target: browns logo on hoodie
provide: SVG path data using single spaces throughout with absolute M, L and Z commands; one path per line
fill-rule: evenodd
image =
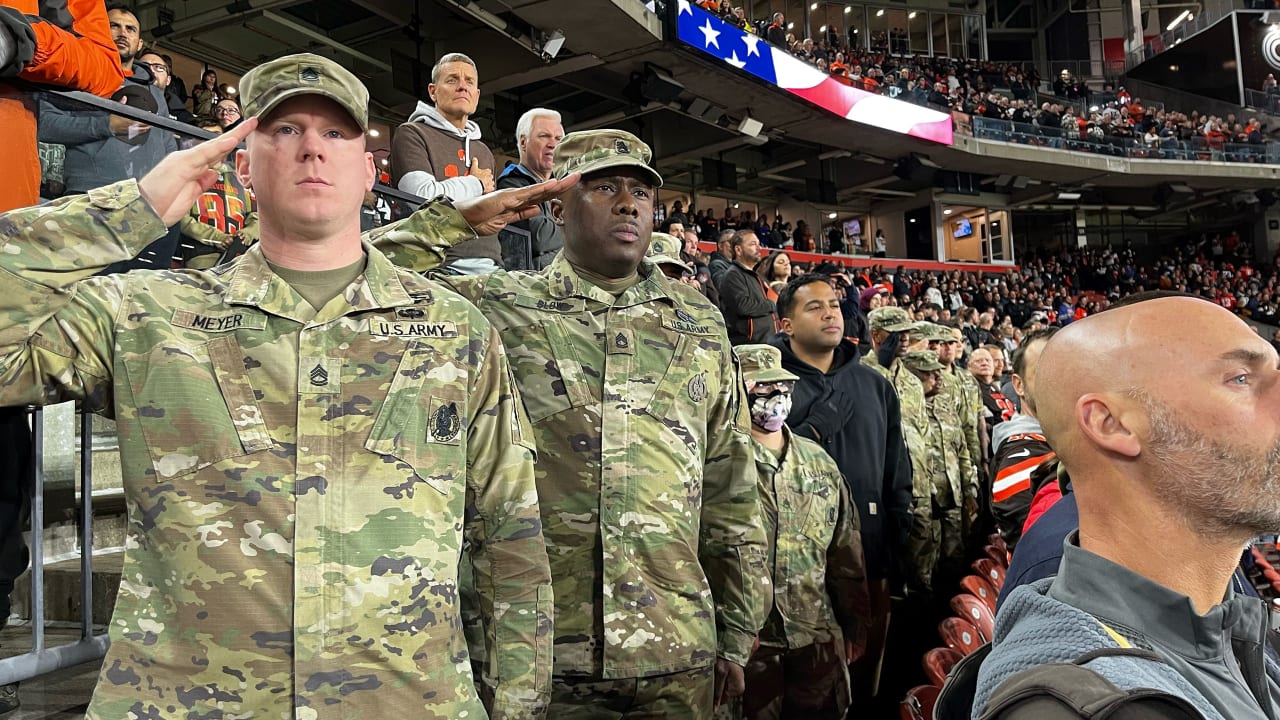
M 472 160 L 477 160 L 481 168 L 494 171 L 495 161 L 493 154 L 480 139 L 481 133 L 477 124 L 469 119 L 462 130 L 456 127 L 427 102 L 419 101 L 417 107 L 406 122 L 399 126 L 394 136 L 391 149 L 392 180 L 397 188 L 427 199 L 445 196 L 454 201 L 478 197 L 485 192 L 481 180 L 470 175 Z M 496 270 L 502 266 L 501 248 L 496 235 L 461 243 L 449 249 L 445 264 L 452 265 L 461 260 L 467 265 L 475 265 L 476 260 L 491 259 Z M 484 268 L 475 266 L 474 271 L 483 272 Z

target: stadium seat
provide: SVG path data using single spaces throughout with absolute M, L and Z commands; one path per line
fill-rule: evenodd
M 1003 586 L 1005 578 L 1005 568 L 998 564 L 990 558 L 986 557 L 982 557 L 975 561 L 972 566 L 976 573 L 990 580 L 998 592 Z
M 911 688 L 900 705 L 900 716 L 902 720 L 931 720 L 934 706 L 936 702 L 940 691 L 939 687 L 931 685 L 923 685 Z
M 1007 553 L 1009 548 L 1000 533 L 997 532 L 989 535 L 988 538 L 988 543 Z
M 993 585 L 984 576 L 974 575 L 963 577 L 960 583 L 961 590 L 980 598 L 995 614 L 998 594 Z
M 983 641 L 981 636 L 974 624 L 965 619 L 958 617 L 947 617 L 939 625 L 938 630 L 941 638 L 945 644 L 963 655 L 967 655 L 982 645 Z
M 962 655 L 956 651 L 949 648 L 934 648 L 926 653 L 921 661 L 926 675 L 935 686 L 941 688 L 951 668 L 962 659 Z
M 1003 568 L 1007 569 L 1009 564 L 1009 560 L 1007 552 L 998 548 L 993 545 L 988 545 L 984 547 L 984 554 Z
M 980 599 L 967 593 L 963 593 L 951 598 L 950 606 L 956 615 L 971 622 L 978 631 L 984 641 L 992 640 L 994 632 L 994 615 L 988 606 Z

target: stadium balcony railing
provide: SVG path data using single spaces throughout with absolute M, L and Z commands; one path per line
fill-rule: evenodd
M 1144 42 L 1142 46 L 1126 54 L 1124 65 L 1124 72 L 1130 70 L 1215 24 L 1223 18 L 1238 10 L 1247 8 L 1235 6 L 1241 3 L 1232 3 L 1226 6 L 1212 6 L 1207 9 L 1201 7 L 1202 12 L 1179 24 L 1171 30 L 1167 30 Z
M 1107 137 L 1100 139 L 1082 139 L 1079 134 L 1063 129 L 982 117 L 972 117 L 972 135 L 980 139 L 1087 152 L 1120 157 L 1177 160 L 1213 160 L 1217 161 L 1280 164 L 1280 143 L 1248 144 L 1226 143 L 1211 143 L 1206 139 L 1197 137 L 1187 141 L 1163 138 L 1157 146 L 1149 146 L 1139 138 Z

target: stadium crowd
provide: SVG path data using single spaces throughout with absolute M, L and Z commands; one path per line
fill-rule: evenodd
M 1272 138 L 1259 117 L 1216 116 L 1195 110 L 1181 111 L 1144 103 L 1121 86 L 1093 89 L 1065 69 L 1044 88 L 1038 70 L 1027 64 L 906 53 L 903 31 L 872 33 L 870 47 L 849 47 L 836 32 L 816 40 L 789 32 L 782 12 L 751 24 L 741 8 L 711 0 L 703 0 L 699 6 L 736 26 L 756 34 L 850 86 L 965 116 L 961 128 L 983 138 L 1122 156 L 1173 159 L 1209 159 L 1245 162 L 1280 161 L 1267 155 L 1265 144 Z M 1271 98 L 1275 87 L 1274 78 L 1264 90 Z
M 983 630 L 992 662 L 955 666 L 971 691 L 956 709 L 1014 720 L 1036 718 L 1069 680 L 1042 673 L 1028 694 L 1023 673 L 1080 656 L 1115 660 L 1087 671 L 1113 687 L 1142 667 L 1149 673 L 1141 696 L 1213 717 L 1274 717 L 1280 704 L 1280 667 L 1265 655 L 1266 607 L 1225 591 L 1245 542 L 1280 523 L 1276 500 L 1256 501 L 1275 484 L 1276 354 L 1227 313 L 1276 318 L 1277 263 L 1253 265 L 1253 248 L 1234 234 L 1209 236 L 1144 264 L 1131 247 L 1033 253 L 1006 274 L 804 265 L 769 247 L 832 248 L 802 222 L 656 205 L 662 178 L 641 138 L 611 128 L 566 134 L 556 110 L 534 107 L 517 121 L 519 161 L 499 169 L 474 120 L 481 85 L 478 65 L 461 52 L 439 56 L 421 101 L 394 133 L 389 182 L 429 202 L 404 220 L 385 224 L 370 193 L 380 174 L 367 145 L 369 93 L 359 79 L 335 62 L 309 53 L 272 59 L 245 74 L 235 99 L 207 72 L 186 102 L 170 103 L 171 61 L 143 43 L 136 14 L 116 6 L 105 15 L 127 79 L 117 97 L 159 113 L 188 112 L 223 136 L 181 148 L 170 131 L 42 98 L 41 142 L 63 146 L 60 199 L 5 208 L 0 234 L 0 404 L 15 406 L 70 400 L 116 417 L 130 513 L 124 577 L 90 717 L 260 716 L 363 717 L 371 712 L 509 718 L 842 718 L 851 708 L 895 709 L 970 569 L 1011 560 L 1000 548 L 1057 548 L 1068 583 L 1043 584 L 1058 565 L 1009 574 L 1000 635 Z M 1240 646 L 1235 674 L 1199 666 L 1135 599 L 1217 613 L 1192 635 L 1213 648 Z M 1137 542 L 1213 552 L 1197 573 L 1149 567 L 1125 554 Z M 1085 540 L 1046 524 L 1078 506 L 1079 526 L 1108 531 Z M 867 57 L 821 57 L 807 40 L 798 52 L 853 72 Z M 1238 481 L 1207 505 L 1193 502 L 1230 470 Z M 5 527 L 5 569 L 14 571 L 21 528 Z M 1042 625 L 1065 618 L 1060 643 L 1043 643 Z M 206 250 L 171 260 L 181 237 Z M 741 9 L 707 6 L 749 29 Z M 1118 630 L 1092 619 L 1119 606 Z M 1173 377 L 1182 363 L 1198 393 Z M 1014 67 L 989 70 L 1024 84 Z

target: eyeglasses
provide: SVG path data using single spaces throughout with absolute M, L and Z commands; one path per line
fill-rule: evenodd
M 213 114 L 216 116 L 220 116 L 234 114 L 239 115 L 240 113 L 239 109 L 233 106 L 222 106 L 214 109 Z
M 154 73 L 161 72 L 168 74 L 170 72 L 168 67 L 162 63 L 146 63 L 140 62 L 135 64 L 137 64 L 147 68 L 149 70 Z

